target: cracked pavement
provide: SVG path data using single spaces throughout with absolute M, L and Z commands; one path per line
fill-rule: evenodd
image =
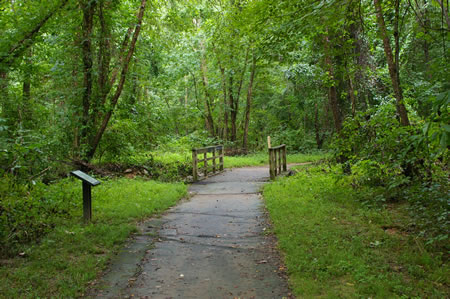
M 98 284 L 94 297 L 106 298 L 281 298 L 291 297 L 272 235 L 263 234 L 268 225 L 259 191 L 263 183 L 268 180 L 268 167 L 249 167 L 230 170 L 192 185 L 190 191 L 194 196 L 172 208 L 160 218 L 151 220 L 142 224 L 140 233 L 135 239 L 118 257 Z

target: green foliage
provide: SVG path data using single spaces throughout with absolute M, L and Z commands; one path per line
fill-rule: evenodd
M 430 154 L 434 152 L 430 147 L 421 131 L 412 126 L 406 127 L 400 127 L 395 116 L 395 109 L 393 105 L 388 103 L 376 109 L 370 110 L 364 114 L 359 114 L 355 119 L 348 119 L 345 123 L 343 128 L 333 145 L 335 161 L 344 163 L 349 166 L 357 165 L 360 171 L 369 170 L 368 176 L 379 174 L 379 177 L 373 177 L 372 184 L 376 182 L 380 186 L 386 186 L 390 183 L 392 176 L 404 176 L 410 178 L 426 178 L 430 179 L 430 167 L 436 156 Z M 378 171 L 373 172 L 374 168 L 378 168 Z M 439 157 L 444 158 L 445 154 Z
M 287 128 L 279 128 L 279 130 L 274 130 L 271 136 L 271 141 L 274 146 L 280 144 L 286 144 L 288 152 L 299 153 L 308 153 L 317 151 L 316 146 L 316 142 L 313 137 L 305 132 L 303 128 L 300 128 L 296 130 Z
M 79 201 L 75 201 L 75 193 L 74 184 L 62 180 L 58 185 L 53 185 L 49 188 L 41 183 L 37 183 L 31 186 L 23 185 L 14 180 L 12 176 L 6 176 L 1 179 L 0 197 L 2 198 L 0 205 L 0 227 L 2 227 L 0 234 L 0 240 L 2 245 L 0 249 L 0 255 L 15 254 L 24 243 L 37 242 L 43 236 L 52 230 L 58 222 L 68 217 L 71 218 L 72 211 L 80 206 Z
M 273 223 L 273 231 L 277 236 L 280 248 L 283 252 L 285 262 L 294 294 L 300 297 L 368 297 L 379 298 L 402 297 L 417 297 L 440 298 L 448 294 L 449 270 L 445 257 L 423 246 L 421 237 L 414 236 L 409 229 L 411 219 L 407 217 L 405 209 L 401 207 L 386 209 L 372 209 L 360 204 L 363 196 L 360 190 L 353 190 L 350 186 L 352 180 L 337 180 L 336 170 L 327 168 L 322 165 L 314 168 L 308 168 L 293 177 L 279 179 L 275 182 L 264 187 L 263 195 Z
M 441 140 L 446 138 L 445 126 L 438 121 L 425 123 L 421 122 L 422 130 L 418 126 L 400 127 L 395 118 L 393 106 L 388 104 L 365 114 L 361 114 L 355 119 L 347 120 L 342 131 L 334 143 L 334 160 L 343 163 L 345 169 L 350 170 L 351 174 L 347 179 L 351 180 L 353 188 L 357 190 L 365 190 L 366 194 L 363 201 L 367 206 L 374 206 L 394 201 L 408 201 L 411 206 L 411 217 L 421 229 L 422 233 L 430 243 L 446 239 L 448 235 L 448 216 L 450 205 L 447 196 L 450 188 L 447 178 L 448 148 L 442 145 Z
M 448 246 L 448 241 L 450 229 L 450 224 L 448 220 L 450 216 L 450 188 L 446 176 L 443 175 L 436 178 L 432 183 L 426 182 L 414 184 L 403 190 L 404 196 L 410 203 L 410 215 L 422 236 L 427 240 L 427 244 L 435 246 L 436 248 Z

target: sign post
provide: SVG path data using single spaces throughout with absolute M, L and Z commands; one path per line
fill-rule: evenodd
M 83 172 L 79 170 L 75 170 L 77 171 L 72 171 L 71 174 L 82 181 L 83 205 L 83 216 L 84 220 L 86 223 L 91 221 L 92 215 L 92 206 L 91 187 L 99 185 L 100 183 L 99 181 L 95 179 Z

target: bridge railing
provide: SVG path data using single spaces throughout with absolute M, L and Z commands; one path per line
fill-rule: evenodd
M 216 145 L 202 148 L 196 148 L 192 149 L 193 176 L 193 181 L 195 182 L 199 180 L 201 173 L 205 179 L 209 174 L 215 174 L 224 170 L 224 149 L 223 145 Z M 199 158 L 198 155 L 203 155 L 203 157 Z M 208 161 L 212 161 L 212 163 L 208 163 Z M 218 163 L 215 161 L 218 160 Z
M 270 177 L 272 180 L 283 171 L 287 171 L 286 147 L 286 146 L 287 145 L 283 144 L 275 147 L 270 147 L 268 148 L 269 152 L 269 161 L 270 173 Z

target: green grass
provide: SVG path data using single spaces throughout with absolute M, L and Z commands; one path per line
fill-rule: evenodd
M 136 232 L 136 222 L 150 216 L 161 212 L 173 205 L 181 198 L 186 195 L 187 187 L 180 183 L 171 184 L 152 181 L 121 179 L 104 182 L 93 189 L 93 222 L 88 225 L 83 225 L 81 221 L 82 212 L 81 205 L 81 187 L 79 181 L 71 181 L 53 185 L 50 189 L 62 189 L 58 192 L 73 192 L 76 188 L 77 198 L 72 200 L 76 203 L 69 217 L 60 221 L 49 234 L 42 238 L 39 244 L 30 245 L 23 248 L 24 256 L 1 260 L 0 275 L 0 298 L 22 298 L 55 297 L 64 298 L 81 296 L 85 290 L 88 282 L 96 278 L 99 272 L 104 269 L 108 260 L 122 246 L 131 233 Z
M 409 220 L 402 205 L 397 205 L 384 209 L 370 209 L 361 205 L 358 200 L 360 195 L 348 184 L 343 182 L 336 183 L 336 177 L 327 170 L 317 167 L 304 169 L 294 177 L 282 178 L 264 188 L 264 198 L 273 223 L 273 229 L 279 240 L 279 246 L 283 254 L 289 277 L 291 287 L 298 297 L 349 298 L 444 298 L 448 296 L 450 272 L 444 257 L 427 251 L 420 239 L 404 230 Z
M 244 156 L 232 156 L 228 157 L 228 156 L 224 158 L 224 167 L 227 168 L 241 167 L 252 166 L 257 166 L 268 165 L 268 153 L 264 152 L 259 153 L 251 154 Z M 294 163 L 315 162 L 326 158 L 326 155 L 322 153 L 318 153 L 314 154 L 287 154 L 287 163 Z

